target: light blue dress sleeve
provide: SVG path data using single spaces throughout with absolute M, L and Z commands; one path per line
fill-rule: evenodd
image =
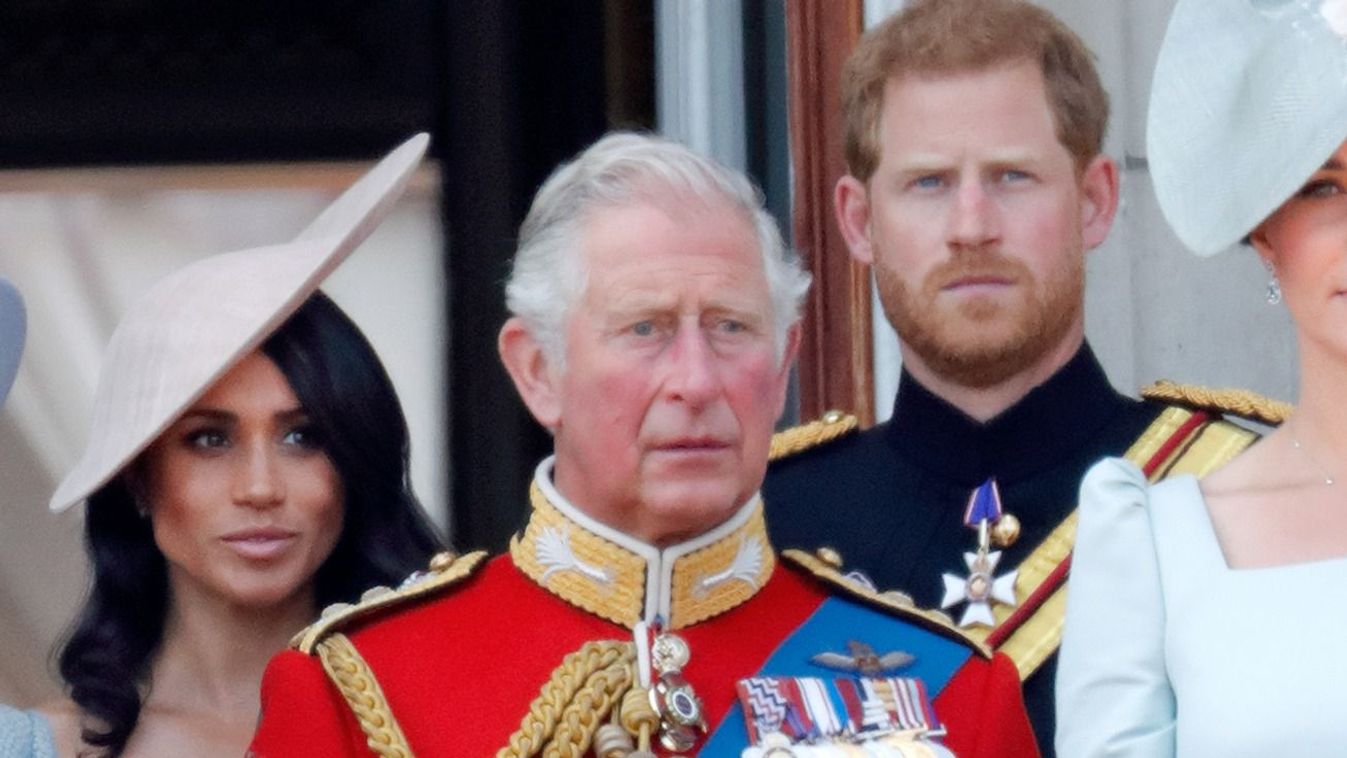
M 1146 478 L 1134 464 L 1121 459 L 1105 459 L 1091 468 L 1082 482 L 1077 537 L 1070 573 L 1065 626 L 1056 685 L 1057 720 L 1056 749 L 1061 758 L 1123 757 L 1170 758 L 1175 754 L 1175 697 L 1166 673 L 1164 597 L 1149 511 L 1149 493 Z
M 46 718 L 40 714 L 32 711 L 22 711 L 0 704 L 0 758 L 55 758 L 56 753 L 51 729 Z

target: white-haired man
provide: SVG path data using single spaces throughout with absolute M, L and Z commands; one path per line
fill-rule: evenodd
M 253 748 L 256 756 L 365 755 L 375 745 L 382 755 L 578 755 L 759 754 L 777 744 L 916 742 L 940 752 L 939 734 L 961 755 L 1031 755 L 1034 749 L 1012 665 L 911 604 L 846 579 L 825 560 L 805 554 L 777 556 L 769 543 L 758 492 L 797 343 L 799 304 L 808 283 L 746 179 L 678 145 L 651 136 L 609 135 L 556 172 L 542 187 L 525 222 L 507 295 L 513 316 L 500 331 L 500 354 L 528 408 L 553 434 L 556 452 L 536 470 L 530 520 L 504 555 L 482 566 L 480 553 L 440 562 L 420 581 L 329 614 L 272 663 L 263 689 L 263 718 Z

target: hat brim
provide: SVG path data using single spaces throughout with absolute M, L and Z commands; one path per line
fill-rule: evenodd
M 52 511 L 60 512 L 86 499 L 131 463 L 240 360 L 254 351 L 316 291 L 323 280 L 374 231 L 401 195 L 428 147 L 428 136 L 420 133 L 394 150 L 341 195 L 290 243 L 217 255 L 194 262 L 159 281 L 130 307 L 112 336 L 100 372 L 89 442 L 81 459 L 60 484 L 48 504 Z
M 1226 249 L 1243 239 L 1297 191 L 1347 137 L 1347 40 L 1334 31 L 1321 13 L 1300 2 L 1256 3 L 1246 0 L 1178 0 L 1169 24 L 1155 68 L 1147 126 L 1147 149 L 1154 188 L 1161 210 L 1183 244 L 1203 257 Z

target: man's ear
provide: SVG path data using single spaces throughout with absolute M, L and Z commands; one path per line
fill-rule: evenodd
M 841 232 L 852 257 L 858 262 L 867 265 L 873 264 L 874 255 L 870 235 L 871 215 L 868 191 L 865 184 L 858 179 L 848 174 L 841 177 L 835 185 L 834 194 L 834 209 Z
M 1097 155 L 1086 167 L 1080 176 L 1082 241 L 1085 250 L 1091 250 L 1102 244 L 1109 234 L 1119 203 L 1119 174 L 1116 162 L 1105 154 Z
M 560 395 L 559 378 L 554 374 L 541 344 L 534 336 L 521 318 L 516 316 L 509 319 L 502 327 L 498 337 L 498 349 L 501 359 L 521 398 L 537 421 L 550 430 L 555 430 L 560 421 Z

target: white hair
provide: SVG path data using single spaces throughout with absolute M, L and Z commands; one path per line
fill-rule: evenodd
M 586 277 L 582 247 L 583 224 L 596 210 L 650 202 L 669 202 L 668 198 L 689 197 L 712 207 L 723 207 L 725 203 L 742 212 L 758 240 L 771 300 L 773 337 L 778 360 L 784 352 L 788 330 L 796 323 L 811 280 L 796 254 L 785 246 L 774 219 L 764 209 L 762 195 L 745 176 L 672 141 L 651 135 L 617 132 L 605 136 L 569 162 L 558 167 L 540 188 L 520 229 L 519 242 L 506 288 L 506 304 L 511 313 L 521 318 L 549 358 L 557 366 L 564 365 L 564 324 L 585 289 Z

